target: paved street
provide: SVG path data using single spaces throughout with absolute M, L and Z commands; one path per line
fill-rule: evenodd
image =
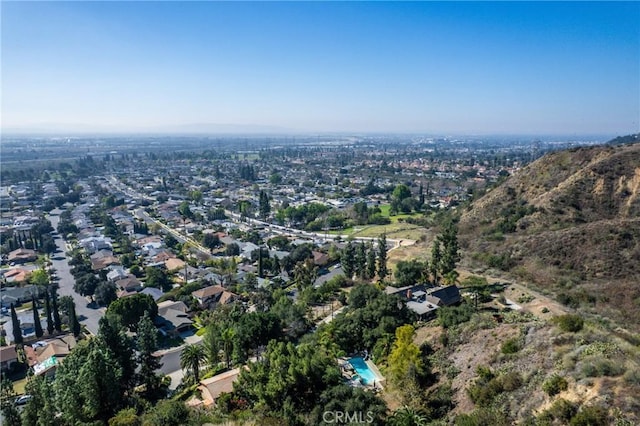
M 175 389 L 180 383 L 184 376 L 184 373 L 181 368 L 180 363 L 180 356 L 185 346 L 192 344 L 201 344 L 202 337 L 195 335 L 185 338 L 185 344 L 178 347 L 156 352 L 156 355 L 160 355 L 162 364 L 161 368 L 156 371 L 164 375 L 168 375 L 171 379 L 170 389 Z
M 59 251 L 51 258 L 52 262 L 52 267 L 54 268 L 59 279 L 58 282 L 59 287 L 58 292 L 59 297 L 68 295 L 73 297 L 76 307 L 76 312 L 82 324 L 93 334 L 97 334 L 99 320 L 104 314 L 105 308 L 96 309 L 87 307 L 87 302 L 85 298 L 75 292 L 73 288 L 75 281 L 73 276 L 70 271 L 70 268 L 66 254 L 65 240 L 57 235 L 55 241 Z M 55 208 L 47 218 L 51 223 L 55 230 L 59 222 L 59 215 L 62 211 Z

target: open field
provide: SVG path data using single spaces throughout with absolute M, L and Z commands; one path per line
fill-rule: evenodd
M 421 216 L 421 213 L 401 214 L 390 216 L 390 204 L 380 205 L 381 215 L 390 219 L 391 223 L 386 225 L 366 225 L 350 227 L 340 230 L 330 231 L 329 234 L 340 235 L 349 235 L 355 237 L 377 237 L 384 233 L 391 239 L 404 239 L 419 240 L 421 236 L 425 234 L 424 228 L 420 226 L 407 223 L 403 221 L 408 218 Z

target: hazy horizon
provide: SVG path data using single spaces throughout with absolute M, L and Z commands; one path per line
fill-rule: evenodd
M 345 3 L 93 2 L 2 2 L 2 133 L 7 134 L 76 133 L 117 134 L 293 134 L 328 133 L 498 135 L 623 135 L 640 131 L 640 3 L 527 3 L 349 2 Z

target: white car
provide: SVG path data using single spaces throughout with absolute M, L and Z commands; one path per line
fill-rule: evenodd
M 23 405 L 27 404 L 28 401 L 32 399 L 32 395 L 27 394 L 19 397 L 15 400 L 16 405 Z

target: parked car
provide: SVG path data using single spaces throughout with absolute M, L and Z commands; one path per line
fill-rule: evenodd
M 28 401 L 32 399 L 32 395 L 27 394 L 19 397 L 15 400 L 16 405 L 23 405 L 27 404 Z

